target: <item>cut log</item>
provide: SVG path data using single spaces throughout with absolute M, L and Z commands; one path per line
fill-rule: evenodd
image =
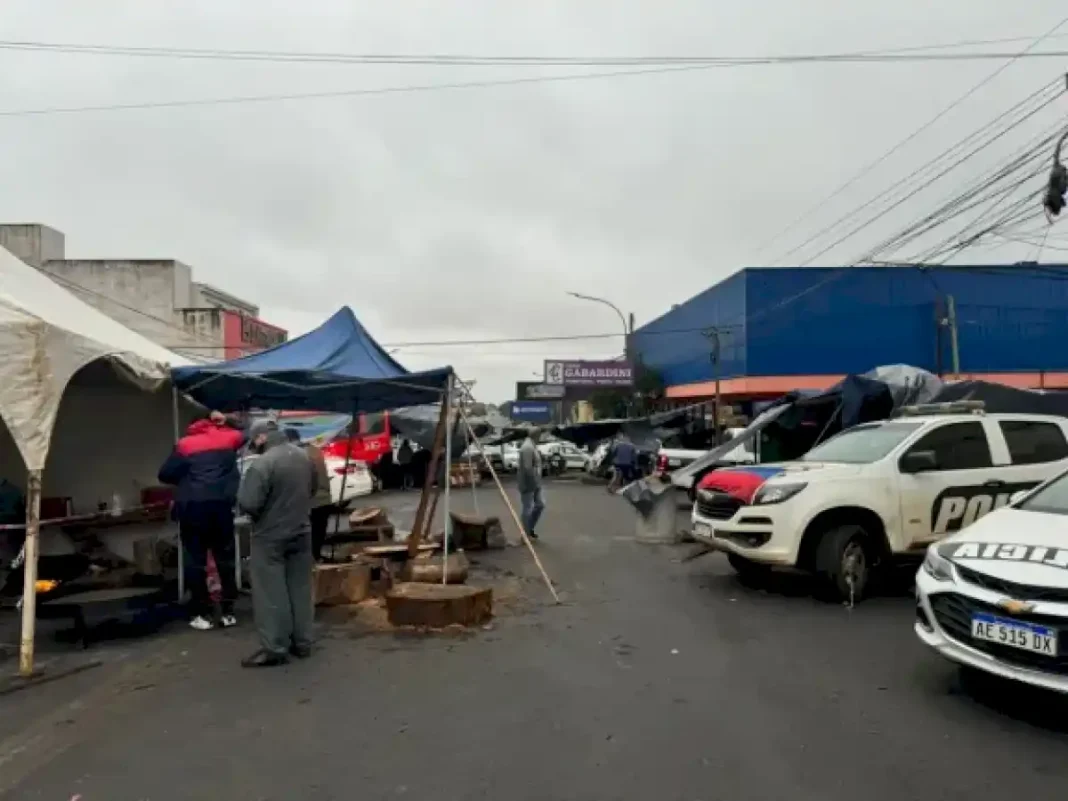
M 472 550 L 478 550 L 505 547 L 506 543 L 502 526 L 498 517 L 494 516 L 484 517 L 456 512 L 451 512 L 450 516 L 452 521 L 452 542 L 455 547 Z
M 443 566 L 441 556 L 431 553 L 421 554 L 414 559 L 407 561 L 400 572 L 402 581 L 441 584 L 443 576 Z M 465 555 L 461 552 L 452 552 L 447 557 L 447 580 L 449 584 L 462 584 L 466 581 L 469 571 L 469 564 Z
M 317 565 L 313 575 L 313 595 L 315 606 L 329 606 L 358 603 L 370 595 L 371 569 L 368 565 L 353 562 L 345 564 L 331 564 Z
M 492 589 L 462 585 L 452 585 L 413 583 L 402 583 L 394 586 L 385 596 L 390 621 L 393 625 L 438 628 L 454 625 L 472 626 L 481 624 L 492 618 Z

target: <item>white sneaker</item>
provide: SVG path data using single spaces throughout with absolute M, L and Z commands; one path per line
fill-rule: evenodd
M 189 625 L 194 629 L 201 631 L 206 631 L 214 628 L 214 624 L 206 618 L 202 616 L 196 616 L 190 620 Z
M 233 615 L 223 615 L 221 618 L 221 623 L 222 627 L 227 628 L 232 627 L 237 625 L 237 618 Z

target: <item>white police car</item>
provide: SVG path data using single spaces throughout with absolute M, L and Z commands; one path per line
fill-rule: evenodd
M 931 546 L 917 577 L 916 632 L 920 639 L 944 656 L 960 664 L 1033 685 L 1068 693 L 1068 474 L 1062 474 L 951 537 Z
M 692 518 L 694 538 L 726 553 L 738 572 L 751 574 L 775 566 L 797 568 L 818 575 L 822 592 L 834 599 L 855 600 L 862 596 L 874 567 L 894 559 L 912 557 L 918 561 L 931 543 L 955 532 L 1068 467 L 1068 420 L 1055 416 L 983 413 L 982 404 L 964 403 L 909 408 L 896 418 L 852 427 L 820 445 L 796 462 L 712 471 L 699 482 Z

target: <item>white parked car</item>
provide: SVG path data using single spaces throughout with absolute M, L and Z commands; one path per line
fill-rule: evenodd
M 330 484 L 331 494 L 334 505 L 343 508 L 349 505 L 354 499 L 372 494 L 374 490 L 373 478 L 365 462 L 352 461 L 348 464 L 347 478 L 345 460 L 327 457 L 325 461 Z M 243 476 L 249 464 L 260 456 L 257 454 L 248 454 L 239 459 L 239 469 Z M 342 483 L 344 483 L 344 493 L 342 496 Z
M 960 532 L 930 547 L 916 580 L 917 603 L 915 630 L 921 641 L 956 663 L 1021 682 L 1068 694 L 1068 474 L 1063 473 L 1037 489 L 1018 498 Z
M 519 464 L 519 443 L 511 442 L 503 445 L 501 458 L 504 471 L 517 473 Z
M 738 572 L 752 573 L 771 566 L 795 567 L 818 575 L 825 593 L 837 599 L 860 599 L 875 567 L 900 557 L 921 558 L 930 544 L 967 526 L 994 508 L 1006 505 L 1014 494 L 1031 488 L 1068 467 L 1068 419 L 1049 416 L 1013 414 L 984 414 L 973 404 L 914 407 L 895 419 L 855 426 L 826 441 L 795 462 L 724 469 L 709 474 L 699 483 L 692 516 L 694 538 L 726 553 Z M 755 478 L 760 486 L 748 497 L 731 492 L 730 481 Z
M 572 469 L 579 470 L 586 470 L 590 460 L 589 455 L 570 442 L 564 441 L 554 441 L 539 444 L 538 449 L 542 456 L 543 464 L 547 466 L 554 460 L 559 459 L 563 461 L 563 469 L 568 470 Z

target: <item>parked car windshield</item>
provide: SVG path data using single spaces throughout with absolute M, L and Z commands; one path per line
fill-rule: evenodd
M 1028 511 L 1062 515 L 1068 515 L 1068 473 L 1063 473 L 1016 505 L 1016 508 Z
M 801 457 L 801 461 L 858 464 L 868 464 L 883 458 L 923 424 L 916 422 L 890 422 L 881 424 L 861 425 L 841 433 L 810 451 Z

